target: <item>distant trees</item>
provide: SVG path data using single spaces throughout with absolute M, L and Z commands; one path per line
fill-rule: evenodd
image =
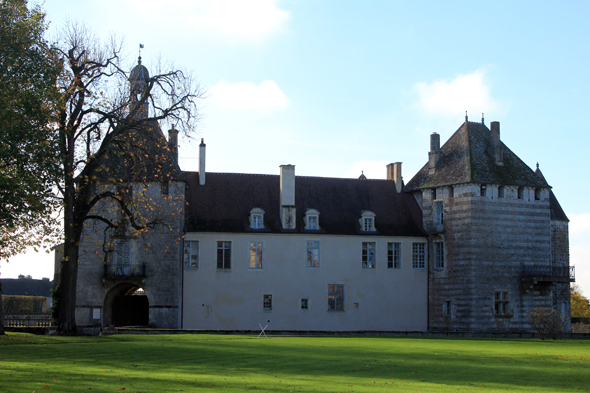
M 0 259 L 6 260 L 31 246 L 37 247 L 54 243 L 59 232 L 56 218 L 52 214 L 58 206 L 53 187 L 59 172 L 59 164 L 56 133 L 54 129 L 56 108 L 59 101 L 59 92 L 54 88 L 60 69 L 60 64 L 43 37 L 46 29 L 45 15 L 38 5 L 29 10 L 26 0 L 2 0 L 0 4 L 0 231 Z M 4 334 L 2 316 L 1 290 L 0 286 L 0 334 Z
M 157 122 L 165 120 L 187 133 L 193 130 L 199 118 L 196 103 L 204 95 L 190 75 L 179 70 L 164 71 L 152 76 L 139 63 L 129 75 L 121 63 L 121 44 L 113 39 L 103 45 L 84 25 L 68 24 L 64 29 L 55 48 L 65 67 L 57 82 L 61 102 L 56 129 L 59 140 L 59 153 L 61 160 L 61 173 L 57 186 L 63 199 L 64 231 L 64 244 L 59 293 L 58 331 L 62 334 L 76 334 L 75 317 L 76 291 L 79 258 L 79 246 L 86 221 L 100 222 L 108 230 L 132 230 L 137 234 L 164 223 L 163 218 L 139 206 L 149 201 L 148 196 L 133 192 L 132 183 L 158 181 L 165 183 L 170 179 L 169 162 L 154 155 L 169 149 L 158 128 Z M 117 210 L 115 215 L 96 214 L 94 209 L 99 206 L 103 209 Z M 105 257 L 113 245 L 97 239 L 97 244 L 102 244 Z
M 572 317 L 586 318 L 590 318 L 590 303 L 588 299 L 582 293 L 581 289 L 576 284 L 572 284 L 570 292 L 571 312 Z

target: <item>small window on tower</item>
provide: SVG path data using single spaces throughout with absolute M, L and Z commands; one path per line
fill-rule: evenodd
M 541 189 L 539 188 L 535 188 L 535 193 L 534 191 L 535 199 L 536 200 L 541 200 Z
M 453 186 L 449 186 L 448 189 L 448 196 L 449 198 L 453 198 L 454 196 L 454 190 Z
M 518 187 L 517 194 L 517 198 L 520 199 L 524 199 L 524 187 Z
M 484 197 L 486 196 L 487 186 L 484 184 L 482 184 L 480 188 L 480 196 Z
M 499 200 L 501 198 L 505 198 L 505 187 L 503 186 L 499 186 L 498 189 L 498 196 Z

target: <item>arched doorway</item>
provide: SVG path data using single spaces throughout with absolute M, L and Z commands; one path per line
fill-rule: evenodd
M 149 303 L 148 298 L 142 288 L 130 283 L 125 283 L 118 285 L 109 291 L 105 299 L 105 324 L 112 325 L 117 327 L 122 326 L 149 326 Z

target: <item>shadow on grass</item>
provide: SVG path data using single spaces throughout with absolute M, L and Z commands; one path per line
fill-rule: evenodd
M 101 391 L 112 391 L 124 387 L 133 391 L 212 390 L 222 387 L 229 390 L 294 391 L 317 389 L 324 391 L 381 391 L 385 385 L 404 385 L 407 389 L 476 388 L 483 391 L 517 391 L 529 386 L 535 391 L 551 391 L 555 390 L 584 391 L 590 384 L 590 347 L 588 343 L 575 341 L 545 342 L 534 340 L 481 340 L 363 337 L 289 337 L 267 340 L 244 336 L 192 336 L 123 336 L 76 338 L 50 338 L 35 340 L 24 338 L 14 341 L 15 345 L 0 342 L 0 393 L 10 377 L 21 383 L 40 384 L 66 380 L 73 386 Z M 18 387 L 16 383 L 6 388 Z

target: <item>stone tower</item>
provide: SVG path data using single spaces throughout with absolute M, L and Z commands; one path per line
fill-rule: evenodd
M 99 161 L 101 177 L 95 185 L 97 193 L 112 193 L 125 200 L 125 209 L 115 197 L 101 199 L 89 214 L 98 218 L 86 220 L 80 247 L 80 261 L 78 277 L 76 319 L 77 325 L 124 326 L 147 326 L 165 328 L 181 328 L 182 242 L 184 220 L 185 187 L 177 160 L 177 130 L 171 129 L 168 141 L 157 122 L 149 119 L 145 87 L 150 83 L 149 71 L 141 65 L 141 58 L 130 74 L 130 114 L 135 121 L 121 132 L 114 135 L 108 152 Z M 126 207 L 132 213 L 133 221 L 129 219 Z M 139 104 L 141 109 L 134 113 Z
M 527 312 L 539 308 L 560 310 L 569 321 L 569 283 L 574 279 L 569 264 L 567 224 L 568 220 L 540 171 L 534 172 L 500 141 L 500 123 L 492 121 L 490 130 L 484 124 L 466 121 L 441 148 L 438 134 L 432 134 L 427 163 L 403 189 L 407 192 L 412 192 L 423 209 L 423 226 L 429 234 L 429 330 L 492 331 L 524 330 L 530 328 Z

